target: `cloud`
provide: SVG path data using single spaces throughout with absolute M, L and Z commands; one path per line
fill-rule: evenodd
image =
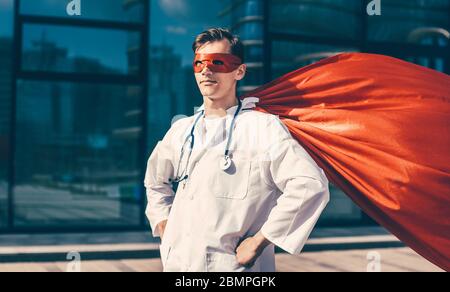
M 189 13 L 189 8 L 187 3 L 186 0 L 159 0 L 160 6 L 168 15 L 176 17 L 183 16 L 187 16 Z
M 11 8 L 13 6 L 12 3 L 14 1 L 10 0 L 0 0 L 0 8 Z
M 171 34 L 180 35 L 186 35 L 187 33 L 187 29 L 185 27 L 177 26 L 167 26 L 166 28 L 166 32 Z

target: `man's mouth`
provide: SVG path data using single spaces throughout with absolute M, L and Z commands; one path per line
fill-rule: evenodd
M 217 84 L 217 81 L 209 80 L 205 80 L 200 82 L 202 83 L 200 84 Z

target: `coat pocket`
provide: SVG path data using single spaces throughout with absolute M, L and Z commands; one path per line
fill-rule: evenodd
M 239 160 L 233 159 L 231 167 L 227 170 L 217 170 L 213 177 L 212 184 L 212 190 L 217 198 L 221 198 L 234 199 L 238 199 L 240 200 L 245 199 L 248 193 L 249 183 L 252 161 L 250 160 Z
M 221 253 L 218 252 L 206 253 L 206 272 L 240 272 L 245 270 L 245 267 L 241 266 L 237 261 L 236 256 L 232 254 Z
M 236 255 L 218 252 L 212 252 L 206 254 L 206 271 L 209 272 L 257 272 L 260 268 L 260 263 L 257 259 L 255 263 L 252 267 L 246 267 L 239 264 L 237 260 Z

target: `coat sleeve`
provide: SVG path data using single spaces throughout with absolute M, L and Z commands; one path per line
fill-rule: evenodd
M 144 183 L 146 189 L 147 201 L 146 215 L 150 223 L 154 238 L 160 236 L 156 226 L 161 222 L 168 219 L 173 202 L 175 194 L 169 181 L 174 175 L 173 152 L 170 141 L 171 137 L 171 132 L 170 129 L 163 140 L 159 142 L 151 154 L 148 160 Z
M 276 204 L 269 213 L 268 219 L 264 224 L 261 231 L 264 236 L 275 245 L 292 254 L 300 253 L 319 217 L 329 200 L 329 184 L 324 172 L 297 141 L 293 139 L 288 130 L 275 115 L 268 126 L 274 142 L 265 154 L 268 161 L 267 177 L 269 182 L 279 189 Z

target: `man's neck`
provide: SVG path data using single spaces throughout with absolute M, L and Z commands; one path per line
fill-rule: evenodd
M 237 97 L 235 95 L 234 98 L 223 99 L 217 100 L 215 101 L 205 97 L 204 99 L 205 117 L 222 117 L 226 116 L 227 110 L 232 107 L 238 105 Z

